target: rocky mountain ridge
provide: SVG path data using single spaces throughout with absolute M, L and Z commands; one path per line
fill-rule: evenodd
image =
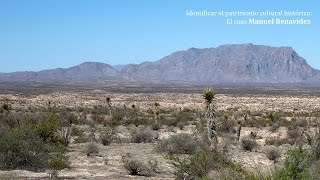
M 31 80 L 51 78 L 59 79 L 60 78 L 93 78 L 114 77 L 128 79 L 139 79 L 157 81 L 178 81 L 200 83 L 275 83 L 320 82 L 320 71 L 311 67 L 304 58 L 300 57 L 291 47 L 273 47 L 261 45 L 245 44 L 233 44 L 231 45 L 222 45 L 215 48 L 204 48 L 206 49 L 191 48 L 185 51 L 181 51 L 175 52 L 157 61 L 151 62 L 144 62 L 140 64 L 134 64 L 122 65 L 113 67 L 108 64 L 97 62 L 86 62 L 79 65 L 68 68 L 61 68 L 32 72 L 0 73 L 0 79 L 11 80 Z

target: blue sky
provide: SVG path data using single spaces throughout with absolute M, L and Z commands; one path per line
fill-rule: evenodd
M 314 67 L 320 69 L 319 44 L 320 40 L 319 29 L 319 4 L 317 0 L 310 1 L 298 0 L 0 0 L 0 72 L 8 72 L 26 70 L 39 70 L 60 67 L 69 67 L 87 61 L 95 61 L 104 62 L 112 65 L 132 63 L 140 63 L 144 61 L 155 61 L 175 51 L 188 49 L 192 47 L 201 48 L 215 47 L 222 44 L 233 44 L 244 43 L 263 44 L 273 46 L 291 46 Z M 226 25 L 223 17 L 189 17 L 184 14 L 187 9 L 196 11 L 203 10 L 217 11 L 222 10 L 302 10 L 312 12 L 312 25 Z

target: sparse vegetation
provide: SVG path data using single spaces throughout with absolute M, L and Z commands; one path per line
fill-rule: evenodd
M 244 150 L 248 151 L 252 151 L 257 145 L 256 141 L 253 139 L 245 138 L 241 140 L 241 146 Z
M 81 97 L 81 105 L 66 105 L 55 100 L 43 101 L 44 105 L 35 104 L 31 107 L 19 106 L 9 100 L 0 103 L 0 170 L 11 170 L 18 169 L 36 171 L 47 170 L 58 179 L 61 173 L 56 172 L 63 169 L 62 173 L 76 171 L 76 168 L 67 169 L 70 165 L 69 160 L 85 169 L 94 166 L 99 168 L 92 170 L 97 174 L 107 172 L 111 169 L 119 172 L 121 178 L 125 174 L 137 176 L 152 176 L 168 178 L 172 178 L 173 174 L 168 164 L 173 162 L 175 179 L 250 179 L 254 180 L 267 179 L 316 179 L 319 175 L 319 144 L 318 114 L 317 110 L 295 108 L 293 113 L 284 107 L 280 110 L 270 110 L 277 101 L 273 100 L 267 108 L 255 107 L 248 102 L 254 103 L 256 96 L 228 95 L 215 95 L 214 90 L 207 89 L 208 93 L 202 95 L 184 95 L 176 98 L 177 94 L 152 94 L 153 100 L 148 102 L 148 99 L 138 100 L 133 99 L 145 95 L 132 96 L 128 94 L 115 95 L 95 94 L 90 97 Z M 267 97 L 259 96 L 261 103 L 269 103 Z M 203 99 L 207 108 L 204 115 L 202 103 Z M 132 153 L 120 159 L 118 155 Z M 170 96 L 170 103 L 165 102 L 166 96 Z M 270 168 L 275 170 L 270 172 L 262 171 Z M 112 97 L 112 103 L 107 101 L 107 97 Z M 208 123 L 207 119 L 214 120 L 213 124 Z M 254 161 L 250 161 L 251 156 L 256 156 Z M 181 102 L 175 104 L 172 99 Z M 248 170 L 252 166 L 258 169 Z M 286 149 L 291 149 L 285 155 Z M 112 166 L 124 166 L 115 168 Z M 271 165 L 266 168 L 266 164 Z
M 163 152 L 170 154 L 191 154 L 197 151 L 198 148 L 200 148 L 201 142 L 197 139 L 188 134 L 178 134 L 170 137 L 169 139 L 163 140 L 159 143 L 157 147 L 158 151 Z

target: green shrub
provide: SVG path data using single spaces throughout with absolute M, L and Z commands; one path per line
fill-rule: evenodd
M 230 179 L 234 178 L 245 179 L 252 179 L 251 174 L 247 172 L 239 165 L 235 164 L 230 161 L 222 154 L 215 152 L 204 150 L 191 155 L 188 157 L 180 157 L 176 155 L 169 156 L 173 163 L 176 170 L 175 175 L 176 179 Z M 208 173 L 212 171 L 216 171 L 219 173 L 223 172 L 226 173 L 218 177 L 214 176 L 212 178 L 208 177 Z M 234 174 L 230 175 L 231 171 Z
M 25 128 L 21 129 L 15 129 L 11 131 L 5 133 L 1 136 L 0 141 L 0 169 L 16 169 L 18 168 L 30 170 L 35 170 L 40 169 L 46 167 L 46 161 L 48 160 L 49 156 L 48 152 L 49 150 L 45 143 L 29 128 Z
M 32 127 L 33 126 L 24 125 L 19 128 L 12 129 L 4 134 L 0 137 L 0 169 L 15 169 L 38 170 L 42 170 L 46 168 L 50 168 L 54 163 L 55 159 L 55 155 L 58 151 L 61 158 L 65 151 L 65 147 L 60 145 L 48 142 L 44 142 L 42 138 L 36 133 Z M 67 159 L 64 159 L 63 162 L 67 164 Z M 61 168 L 66 166 L 59 165 Z
M 55 152 L 51 154 L 49 159 L 48 162 L 49 168 L 55 170 L 61 170 L 70 166 L 69 162 L 68 161 L 68 157 L 64 154 L 66 153 L 62 151 L 58 151 L 56 152 Z
M 182 134 L 173 135 L 169 138 L 161 141 L 157 146 L 158 151 L 163 152 L 170 154 L 190 154 L 195 153 L 198 148 L 200 148 L 200 141 L 188 134 L 186 134 L 182 133 Z
M 303 149 L 299 146 L 300 147 L 295 147 L 291 149 L 287 152 L 287 156 L 284 163 L 284 167 L 281 169 L 275 172 L 273 176 L 274 179 L 289 179 L 287 180 L 295 179 L 293 180 L 300 179 L 312 179 L 312 176 L 308 168 L 313 164 L 312 154 L 307 150 Z
M 42 139 L 42 140 L 46 142 L 46 141 L 55 142 L 57 138 L 56 135 L 56 133 L 59 127 L 59 122 L 55 113 L 49 112 L 47 116 L 47 119 L 43 120 L 44 121 L 38 122 L 35 126 L 35 131 Z

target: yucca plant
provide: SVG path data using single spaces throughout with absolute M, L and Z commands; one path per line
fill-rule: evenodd
M 215 120 L 216 114 L 213 103 L 213 101 L 215 94 L 214 89 L 208 87 L 204 89 L 203 95 L 204 101 L 205 99 L 206 107 L 205 118 L 207 119 L 208 137 L 210 144 L 210 148 L 211 150 L 215 150 L 218 142 L 217 139 L 217 135 L 216 131 L 217 127 Z
M 107 106 L 109 110 L 109 115 L 111 118 L 112 114 L 112 108 L 111 99 L 112 98 L 108 97 L 106 99 Z
M 215 94 L 214 90 L 215 89 L 211 88 L 208 87 L 204 89 L 203 96 L 205 100 L 207 105 L 210 105 L 212 102 L 214 98 Z

